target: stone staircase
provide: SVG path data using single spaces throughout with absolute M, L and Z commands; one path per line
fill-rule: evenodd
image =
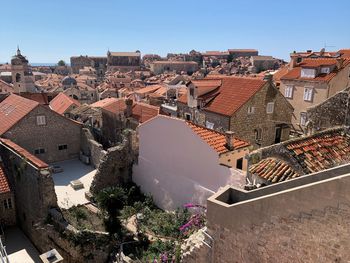
M 207 228 L 205 227 L 194 233 L 183 243 L 181 247 L 182 255 L 182 262 L 187 263 L 199 263 L 210 262 L 211 252 L 212 247 L 214 239 L 207 233 Z

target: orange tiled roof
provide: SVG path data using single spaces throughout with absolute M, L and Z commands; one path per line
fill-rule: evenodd
M 282 66 L 274 75 L 273 73 L 273 78 L 275 82 L 280 82 L 280 80 L 287 72 L 288 74 L 289 67 L 288 69 L 288 65 L 284 65 L 286 66 Z
M 158 90 L 164 86 L 161 85 L 152 85 L 148 86 L 144 88 L 138 89 L 140 90 L 134 91 L 138 94 L 145 94 L 154 92 Z
M 80 106 L 81 104 L 76 100 L 70 97 L 63 93 L 59 93 L 50 103 L 50 105 L 51 109 L 60 114 L 64 114 L 68 108 L 72 106 L 73 105 Z
M 47 105 L 49 104 L 48 97 L 48 93 L 36 93 L 24 92 L 19 93 L 21 94 L 16 94 L 22 97 L 27 98 L 27 99 L 35 101 L 42 105 Z
M 186 122 L 189 127 L 203 140 L 216 151 L 220 154 L 223 153 L 230 151 L 226 148 L 226 136 L 222 133 L 197 125 L 191 122 Z M 251 145 L 247 142 L 237 138 L 233 138 L 233 145 L 235 149 L 239 149 Z
M 132 112 L 132 117 L 138 120 L 140 124 L 158 115 L 159 113 L 159 107 L 154 106 L 143 103 L 136 103 L 133 105 Z
M 4 134 L 8 130 L 17 123 L 30 112 L 40 104 L 35 101 L 24 98 L 14 94 L 12 94 L 0 103 L 0 135 Z
M 227 116 L 231 116 L 240 108 L 267 83 L 267 82 L 259 78 L 239 77 L 227 77 L 223 76 L 222 78 L 221 76 L 222 84 L 219 89 L 219 93 L 209 104 L 204 107 L 204 110 L 220 114 Z M 215 76 L 216 79 L 219 76 Z
M 350 139 L 349 135 L 344 134 L 340 131 L 336 131 L 334 132 L 327 132 L 322 134 L 299 140 L 290 143 L 285 147 L 290 151 L 292 155 L 302 166 L 306 173 L 312 173 L 331 168 L 341 164 L 348 163 L 350 160 Z
M 9 184 L 7 178 L 5 174 L 5 172 L 1 164 L 0 165 L 0 194 L 2 194 L 10 192 L 10 189 Z
M 38 168 L 48 168 L 48 164 L 47 164 L 35 156 L 30 153 L 26 150 L 16 144 L 15 143 L 8 139 L 0 138 L 0 143 L 1 143 L 5 145 L 17 153 L 31 163 Z
M 315 67 L 324 66 L 335 65 L 336 63 L 336 59 L 334 58 L 318 58 L 316 59 L 305 59 L 296 67 L 292 69 L 282 77 L 281 76 L 281 80 L 293 80 L 295 79 L 311 81 L 325 81 L 327 82 L 337 75 L 337 74 L 341 69 L 339 70 L 336 68 L 331 72 L 329 74 L 323 73 L 324 74 L 319 74 L 314 78 L 309 78 L 301 77 L 301 71 L 302 67 Z M 343 68 L 349 64 L 350 64 L 350 59 L 345 59 L 343 62 Z
M 266 158 L 255 164 L 250 167 L 249 168 L 250 173 L 257 175 L 262 178 L 263 178 L 272 183 L 276 183 L 279 182 L 298 177 L 300 176 L 297 172 L 286 163 L 284 161 L 273 158 Z
M 350 58 L 350 49 L 342 49 L 337 52 L 341 54 L 341 57 L 346 58 Z

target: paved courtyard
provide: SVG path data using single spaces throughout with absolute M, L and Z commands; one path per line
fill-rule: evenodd
M 69 160 L 53 164 L 56 166 L 57 165 L 63 168 L 63 172 L 57 173 L 52 174 L 55 186 L 55 190 L 57 197 L 58 201 L 58 205 L 62 208 L 66 208 L 67 209 L 75 205 L 84 204 L 89 202 L 85 196 L 85 192 L 89 191 L 92 181 L 96 171 L 92 166 L 84 164 L 79 160 Z M 84 184 L 84 188 L 77 190 L 73 189 L 73 187 L 69 183 L 74 180 L 79 180 Z
M 43 261 L 39 258 L 39 254 L 31 242 L 18 227 L 14 227 L 6 230 L 5 233 L 5 243 L 6 249 L 10 263 L 39 263 Z

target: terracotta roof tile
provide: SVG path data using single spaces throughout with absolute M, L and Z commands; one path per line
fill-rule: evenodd
M 336 59 L 334 58 L 326 58 L 328 59 L 322 58 L 323 59 L 318 58 L 316 59 L 305 59 L 296 67 L 290 70 L 285 74 L 281 77 L 281 80 L 293 80 L 295 79 L 311 81 L 322 81 L 326 82 L 330 81 L 333 77 L 335 77 L 340 70 L 336 68 L 331 72 L 328 74 L 325 73 L 319 74 L 314 78 L 309 78 L 301 77 L 301 71 L 302 67 L 315 67 L 335 65 L 336 63 Z M 350 59 L 344 59 L 342 69 L 348 65 L 350 64 Z
M 51 109 L 60 114 L 64 114 L 68 108 L 72 106 L 73 105 L 80 106 L 81 104 L 76 100 L 70 97 L 63 93 L 59 93 L 50 103 L 50 105 Z
M 226 148 L 226 136 L 222 133 L 197 125 L 191 122 L 186 122 L 189 127 L 210 146 L 216 151 L 220 154 L 223 153 L 230 151 Z M 235 149 L 239 149 L 242 148 L 247 147 L 251 144 L 238 138 L 234 138 L 233 141 L 233 145 Z
M 204 111 L 205 110 L 213 112 L 227 116 L 231 116 L 240 108 L 268 82 L 258 78 L 238 77 L 221 77 L 222 83 L 219 89 L 219 93 L 209 104 L 204 107 Z
M 6 193 L 10 192 L 10 189 L 8 181 L 6 176 L 5 173 L 3 166 L 0 163 L 0 194 Z
M 39 105 L 39 103 L 22 97 L 14 94 L 12 94 L 0 103 L 0 135 L 4 134 L 8 130 L 17 123 L 30 112 Z
M 257 175 L 262 178 L 272 183 L 274 183 L 279 182 L 298 177 L 300 176 L 297 172 L 286 163 L 283 161 L 278 159 L 272 158 L 266 158 L 255 164 L 250 167 L 249 168 L 250 173 Z
M 26 150 L 16 144 L 15 143 L 8 139 L 0 138 L 0 143 L 1 143 L 5 145 L 17 153 L 31 163 L 38 168 L 48 168 L 48 164 L 47 164 L 35 156 L 30 153 Z
M 143 103 L 136 103 L 133 105 L 132 112 L 132 117 L 138 120 L 140 124 L 150 119 L 159 115 L 159 107 L 154 106 Z

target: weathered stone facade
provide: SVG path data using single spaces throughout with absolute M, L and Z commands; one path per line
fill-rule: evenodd
M 0 193 L 0 225 L 11 226 L 16 224 L 16 213 L 15 200 L 13 192 L 9 192 L 5 193 Z M 8 207 L 9 202 L 11 203 L 11 207 Z M 12 201 L 7 201 L 10 200 Z M 6 202 L 6 207 L 5 205 Z
M 208 122 L 213 124 L 214 129 L 223 132 L 229 130 L 234 131 L 238 137 L 248 141 L 256 148 L 271 145 L 275 143 L 289 139 L 290 126 L 292 115 L 294 110 L 284 97 L 271 83 L 267 82 L 267 84 L 262 88 L 231 116 L 223 115 L 203 109 L 192 108 L 183 103 L 178 102 L 178 116 L 184 119 L 189 115 L 191 116 L 190 120 L 200 125 L 206 126 Z M 273 113 L 267 113 L 267 107 L 268 103 L 273 103 Z M 254 108 L 254 112 L 249 114 L 249 108 Z M 276 134 L 278 129 L 279 129 L 280 134 Z M 257 132 L 259 132 L 259 136 L 257 136 Z
M 124 132 L 124 136 L 122 143 L 116 146 L 112 147 L 107 150 L 107 154 L 103 156 L 98 167 L 98 169 L 94 177 L 90 190 L 92 193 L 96 193 L 103 189 L 107 187 L 114 186 L 123 183 L 131 182 L 132 164 L 135 159 L 135 155 L 136 151 L 135 146 L 135 132 L 128 130 Z
M 101 57 L 81 56 L 74 56 L 70 58 L 71 67 L 74 74 L 78 74 L 80 69 L 82 69 L 85 67 L 91 67 L 95 69 L 98 77 L 103 77 L 107 69 L 107 57 Z
M 309 133 L 312 133 L 336 126 L 349 125 L 349 111 L 348 107 L 349 99 L 349 88 L 336 94 L 325 101 L 319 104 L 314 106 L 307 109 L 308 122 L 307 129 Z
M 5 133 L 3 137 L 7 138 L 29 151 L 30 153 L 34 154 L 36 149 L 44 149 L 46 152 L 36 155 L 42 160 L 49 163 L 78 158 L 80 150 L 81 124 L 68 119 L 65 117 L 53 111 L 46 107 L 39 105 Z M 46 125 L 37 125 L 37 116 L 45 116 Z M 67 145 L 66 149 L 62 149 L 61 145 Z
M 157 74 L 161 74 L 165 72 L 166 71 L 180 73 L 183 71 L 187 73 L 191 74 L 197 71 L 199 67 L 197 62 L 192 61 L 157 61 L 149 65 L 152 73 Z
M 108 71 L 112 71 L 113 72 L 118 70 L 120 71 L 139 70 L 141 65 L 141 54 L 139 51 L 133 52 L 112 52 L 108 51 L 107 56 L 107 67 Z

